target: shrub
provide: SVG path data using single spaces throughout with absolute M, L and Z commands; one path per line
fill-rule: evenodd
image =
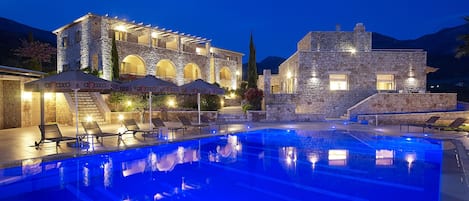
M 257 88 L 250 88 L 246 91 L 245 96 L 245 97 L 249 104 L 252 105 L 252 110 L 261 110 L 261 108 L 262 100 L 264 95 L 262 90 Z

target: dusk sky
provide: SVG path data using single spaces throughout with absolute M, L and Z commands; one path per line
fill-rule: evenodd
M 218 47 L 245 53 L 243 60 L 247 60 L 249 52 L 249 34 L 253 33 L 257 54 L 257 60 L 260 61 L 268 56 L 288 57 L 295 52 L 297 43 L 308 31 L 334 31 L 336 24 L 340 24 L 343 31 L 351 31 L 356 23 L 363 22 L 367 31 L 378 32 L 399 39 L 414 39 L 426 34 L 433 33 L 443 28 L 464 24 L 463 16 L 469 16 L 469 0 L 395 0 L 391 1 L 365 0 L 354 1 L 350 0 L 327 0 L 323 1 L 295 0 L 282 1 L 274 0 L 246 0 L 228 1 L 216 0 L 179 1 L 175 0 L 167 1 L 154 0 L 144 1 L 104 0 L 82 0 L 78 1 L 48 0 L 0 0 L 0 16 L 6 18 L 41 29 L 51 31 L 71 22 L 89 12 L 100 15 L 107 14 L 131 21 L 141 22 L 177 31 L 212 39 L 212 45 Z

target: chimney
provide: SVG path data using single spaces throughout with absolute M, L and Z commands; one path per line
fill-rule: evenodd
M 365 32 L 365 25 L 364 27 L 363 23 L 357 23 L 354 29 L 355 32 Z
M 341 25 L 340 24 L 336 24 L 336 30 L 337 32 L 341 31 Z

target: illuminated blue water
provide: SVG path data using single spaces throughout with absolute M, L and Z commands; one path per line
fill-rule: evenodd
M 135 200 L 221 200 L 225 201 L 270 200 L 438 200 L 439 196 L 442 153 L 440 141 L 410 138 L 373 136 L 362 132 L 346 131 L 290 131 L 269 129 L 265 130 L 164 145 L 82 157 L 57 161 L 25 160 L 21 166 L 0 170 L 0 200 Z

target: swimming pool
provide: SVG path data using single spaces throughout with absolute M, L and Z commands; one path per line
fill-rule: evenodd
M 172 200 L 415 200 L 438 200 L 439 196 L 442 149 L 441 142 L 415 138 L 377 136 L 360 131 L 334 130 L 317 131 L 268 129 L 223 136 L 217 136 L 203 139 L 121 151 L 103 154 L 90 155 L 57 161 L 42 161 L 38 159 L 24 160 L 20 166 L 0 170 L 0 200 Z

